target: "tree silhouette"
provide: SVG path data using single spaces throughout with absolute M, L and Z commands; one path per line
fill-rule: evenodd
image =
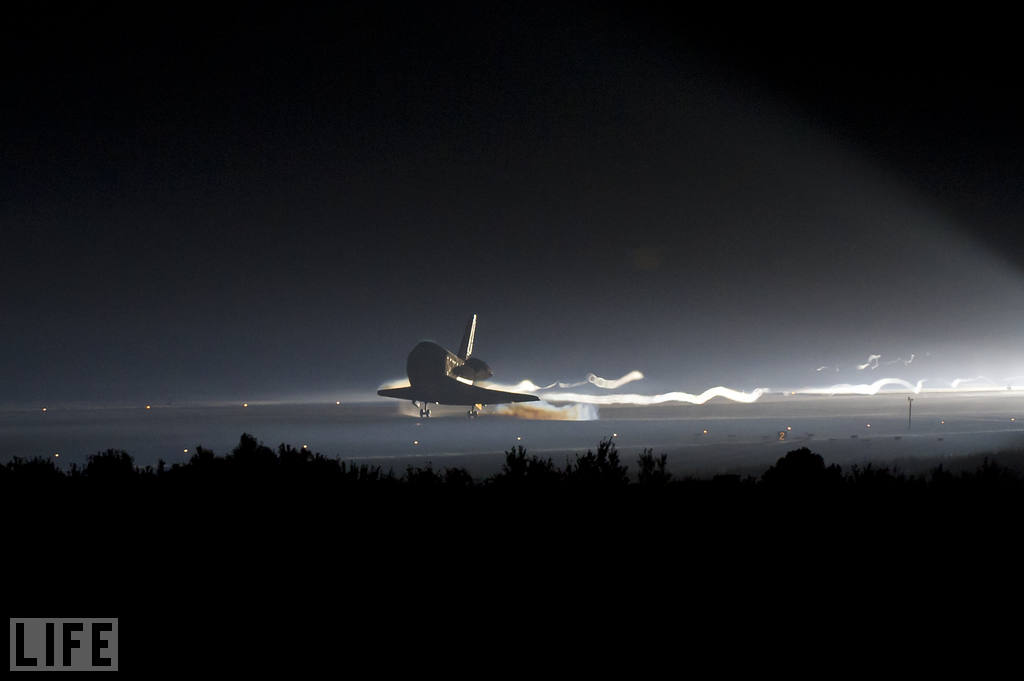
M 121 481 L 130 481 L 136 471 L 132 457 L 125 451 L 112 449 L 108 449 L 103 452 L 99 452 L 89 457 L 84 470 L 84 475 L 89 478 L 106 482 Z
M 645 448 L 638 458 L 638 469 L 637 481 L 641 486 L 656 487 L 663 487 L 672 481 L 672 474 L 666 470 L 667 462 L 667 454 L 655 456 L 652 449 Z
M 838 486 L 842 481 L 841 467 L 834 465 L 826 466 L 823 458 L 805 447 L 788 452 L 762 475 L 761 483 L 770 488 L 820 489 Z
M 623 487 L 629 483 L 628 471 L 626 466 L 621 464 L 616 446 L 611 438 L 605 438 L 599 443 L 596 453 L 589 450 L 586 455 L 577 455 L 575 461 L 566 471 L 566 479 L 570 485 L 580 488 L 605 489 Z
M 491 477 L 489 481 L 493 486 L 504 487 L 529 486 L 534 487 L 542 486 L 547 487 L 555 486 L 563 480 L 563 473 L 557 469 L 550 458 L 542 459 L 534 455 L 528 456 L 525 448 L 519 445 L 505 452 L 505 461 L 500 472 Z
M 247 433 L 242 433 L 239 443 L 226 458 L 237 466 L 250 471 L 266 471 L 274 466 L 278 462 L 274 451 Z

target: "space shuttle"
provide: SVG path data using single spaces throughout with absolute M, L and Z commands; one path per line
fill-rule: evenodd
M 475 384 L 491 377 L 493 373 L 487 363 L 473 355 L 475 336 L 477 325 L 477 315 L 473 314 L 468 320 L 457 354 L 428 339 L 420 342 L 410 352 L 407 359 L 407 374 L 410 385 L 406 387 L 377 390 L 379 396 L 410 400 L 419 408 L 421 418 L 430 417 L 430 404 L 469 406 L 468 416 L 475 417 L 483 405 L 533 401 L 540 400 L 536 395 L 508 392 L 481 387 Z

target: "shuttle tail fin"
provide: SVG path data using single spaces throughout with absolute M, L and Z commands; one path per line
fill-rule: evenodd
M 463 359 L 467 359 L 471 356 L 473 348 L 476 327 L 477 315 L 473 314 L 467 323 L 458 352 L 459 357 Z

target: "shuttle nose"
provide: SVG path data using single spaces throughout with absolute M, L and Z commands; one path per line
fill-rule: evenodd
M 407 360 L 407 374 L 412 385 L 430 382 L 445 374 L 445 364 L 447 353 L 444 349 L 435 343 L 428 341 L 423 341 L 416 345 L 410 353 Z

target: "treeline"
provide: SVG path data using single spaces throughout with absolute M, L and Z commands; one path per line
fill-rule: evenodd
M 215 485 L 225 490 L 247 485 L 270 486 L 295 483 L 328 487 L 460 490 L 549 490 L 608 491 L 632 489 L 763 493 L 772 491 L 820 493 L 867 492 L 874 494 L 955 490 L 991 492 L 1024 490 L 1024 476 L 986 457 L 975 469 L 952 473 L 940 465 L 923 474 L 909 474 L 885 466 L 855 465 L 845 471 L 805 447 L 787 453 L 760 476 L 718 475 L 711 478 L 677 478 L 667 469 L 667 456 L 646 449 L 639 455 L 633 468 L 623 463 L 613 440 L 602 440 L 596 448 L 558 465 L 551 459 L 529 454 L 521 445 L 507 451 L 500 471 L 484 479 L 474 479 L 466 469 L 458 467 L 408 466 L 400 475 L 382 466 L 347 462 L 282 443 L 276 451 L 244 433 L 236 447 L 225 457 L 199 446 L 187 463 L 139 467 L 127 452 L 111 449 L 91 455 L 84 466 L 73 464 L 65 471 L 50 458 L 14 458 L 0 468 L 0 480 L 8 490 L 47 485 L 138 487 L 188 485 Z

